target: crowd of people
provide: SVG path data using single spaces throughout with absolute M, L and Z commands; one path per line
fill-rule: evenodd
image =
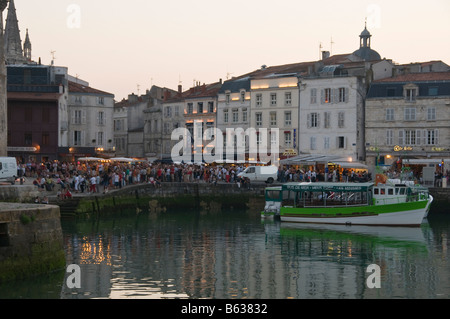
M 237 176 L 246 167 L 229 165 L 221 166 L 212 166 L 185 164 L 170 164 L 141 162 L 131 163 L 109 162 L 82 162 L 72 163 L 55 161 L 37 165 L 33 163 L 20 164 L 18 170 L 20 171 L 19 175 L 34 179 L 33 184 L 41 190 L 51 191 L 56 190 L 61 193 L 62 197 L 71 196 L 72 193 L 105 193 L 112 189 L 116 189 L 135 184 L 148 183 L 160 187 L 162 182 L 196 182 L 215 183 L 219 182 L 232 183 L 237 183 L 240 187 L 249 184 L 249 179 L 242 179 Z

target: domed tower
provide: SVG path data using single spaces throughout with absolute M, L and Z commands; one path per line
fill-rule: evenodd
M 370 33 L 367 29 L 367 24 L 366 22 L 365 28 L 361 33 L 359 37 L 360 37 L 360 48 L 356 51 L 353 54 L 359 57 L 365 61 L 368 61 L 381 60 L 381 56 L 376 51 L 371 49 L 371 39 L 372 35 Z

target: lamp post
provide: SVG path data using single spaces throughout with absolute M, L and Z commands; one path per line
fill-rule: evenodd
M 0 0 L 0 156 L 7 156 L 7 93 L 6 86 L 7 82 L 6 75 L 5 57 L 4 44 L 3 19 L 3 12 L 6 8 L 9 0 Z

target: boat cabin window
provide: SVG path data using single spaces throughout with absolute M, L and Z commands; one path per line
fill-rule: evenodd
M 388 195 L 394 195 L 394 189 L 393 188 L 389 188 L 388 191 Z
M 405 195 L 406 193 L 406 189 L 405 188 L 401 188 L 400 191 L 400 195 Z
M 266 192 L 266 196 L 267 200 L 272 200 L 273 202 L 273 200 L 277 201 L 280 200 L 280 191 L 278 190 L 274 190 L 272 191 L 268 191 Z
M 378 188 L 374 188 L 374 193 L 375 195 L 379 195 L 379 189 Z

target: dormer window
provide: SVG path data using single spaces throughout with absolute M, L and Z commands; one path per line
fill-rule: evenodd
M 404 96 L 406 101 L 409 102 L 415 102 L 416 98 L 418 95 L 418 87 L 415 85 L 409 84 L 411 85 L 408 85 L 404 86 Z

